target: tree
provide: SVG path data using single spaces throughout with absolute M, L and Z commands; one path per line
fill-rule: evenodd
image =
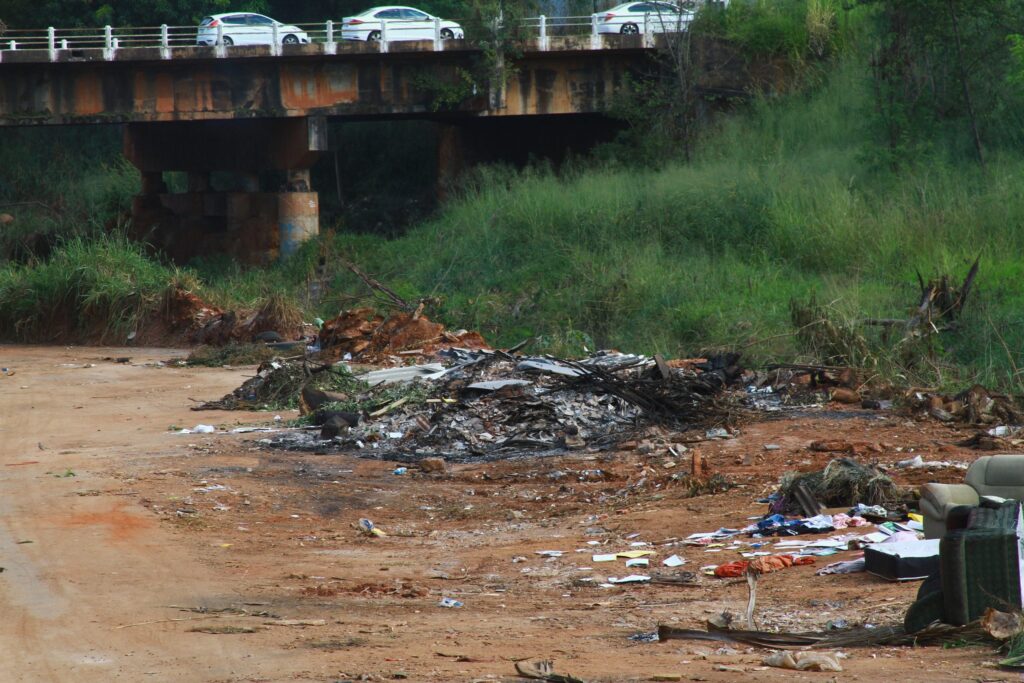
M 984 164 L 986 143 L 1009 137 L 1019 137 L 1021 117 L 1013 95 L 1005 88 L 1011 64 L 1009 34 L 1013 28 L 1024 25 L 1024 4 L 1010 0 L 859 0 L 856 4 L 874 6 L 874 32 L 876 44 L 871 64 L 876 98 L 875 121 L 883 131 L 889 162 L 893 165 L 917 148 L 945 139 L 954 144 L 958 138 L 966 143 L 979 163 Z

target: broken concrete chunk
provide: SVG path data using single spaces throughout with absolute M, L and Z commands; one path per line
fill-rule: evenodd
M 419 467 L 423 472 L 430 473 L 446 473 L 448 470 L 448 464 L 442 457 L 427 457 L 419 461 Z
M 839 662 L 837 654 L 820 652 L 779 652 L 768 656 L 764 660 L 764 664 L 772 667 L 804 671 L 840 672 L 844 671 Z

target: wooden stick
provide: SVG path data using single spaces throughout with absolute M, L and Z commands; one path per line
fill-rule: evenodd
M 239 616 L 237 615 L 229 615 L 213 614 L 194 617 L 174 618 L 150 621 L 128 624 L 115 627 L 115 630 L 145 625 L 149 625 L 162 623 L 179 622 L 208 619 L 213 619 L 220 618 L 224 616 Z
M 746 575 L 749 591 L 748 602 L 746 612 L 746 618 L 747 628 L 752 631 L 758 630 L 753 617 L 756 605 L 756 592 L 758 577 L 757 572 L 749 565 L 746 571 Z

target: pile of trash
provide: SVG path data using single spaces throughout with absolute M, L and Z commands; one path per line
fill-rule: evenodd
M 278 448 L 319 452 L 354 450 L 406 463 L 437 456 L 456 461 L 488 456 L 503 457 L 526 451 L 538 452 L 610 447 L 652 424 L 668 424 L 679 429 L 714 426 L 725 423 L 736 406 L 722 394 L 728 384 L 724 374 L 710 363 L 703 369 L 674 368 L 659 360 L 607 351 L 579 361 L 513 355 L 503 351 L 452 349 L 437 353 L 444 362 L 379 370 L 353 377 L 367 389 L 341 395 L 342 401 L 311 406 L 312 428 L 281 433 L 263 443 Z M 234 393 L 209 407 L 224 408 L 233 401 L 236 405 L 279 391 L 278 374 L 299 372 L 286 369 L 298 365 L 276 361 Z
M 250 311 L 216 311 L 214 315 L 207 315 L 205 321 L 191 334 L 191 342 L 212 346 L 221 346 L 238 342 L 262 341 L 275 342 L 302 338 L 306 330 L 300 312 L 280 296 L 274 295 L 267 298 L 258 309 Z
M 323 357 L 351 360 L 375 364 L 389 363 L 413 356 L 431 356 L 440 350 L 456 347 L 473 350 L 490 348 L 479 333 L 462 330 L 451 332 L 442 325 L 431 321 L 419 312 L 399 312 L 385 318 L 370 308 L 360 308 L 343 312 L 337 317 L 322 324 L 315 347 Z
M 312 364 L 305 360 L 284 360 L 276 358 L 259 364 L 256 375 L 246 380 L 242 385 L 220 399 L 199 404 L 192 410 L 239 410 L 292 409 L 301 406 L 304 389 L 317 389 L 330 391 L 332 400 L 346 400 L 351 392 L 365 389 L 366 385 L 353 378 L 347 371 L 335 372 L 330 364 Z
M 906 397 L 906 402 L 913 410 L 944 422 L 957 422 L 970 425 L 1019 424 L 1022 416 L 1012 397 L 991 392 L 981 385 L 976 385 L 954 396 L 912 390 Z

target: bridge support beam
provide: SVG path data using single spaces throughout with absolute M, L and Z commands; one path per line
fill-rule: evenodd
M 136 235 L 164 249 L 174 260 L 183 261 L 207 253 L 227 253 L 248 263 L 264 263 L 290 255 L 319 232 L 319 205 L 317 193 L 311 191 L 309 170 L 326 146 L 326 127 L 320 118 L 279 119 L 131 124 L 126 127 L 124 143 L 125 156 L 142 172 L 142 192 L 133 204 L 133 222 Z M 187 173 L 187 192 L 170 194 L 162 174 L 175 171 Z

